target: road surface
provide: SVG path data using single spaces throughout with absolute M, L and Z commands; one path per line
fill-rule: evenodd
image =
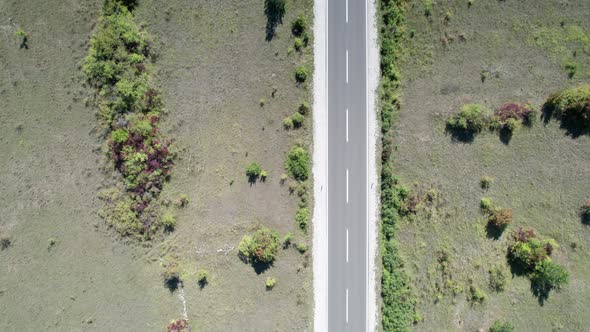
M 367 106 L 367 0 L 328 0 L 327 49 L 328 171 L 328 329 L 335 332 L 346 331 L 367 331 L 367 294 L 368 282 L 367 278 L 368 264 L 367 234 L 368 220 L 367 203 L 369 186 L 367 168 L 368 137 Z

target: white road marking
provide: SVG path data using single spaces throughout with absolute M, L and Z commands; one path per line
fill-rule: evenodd
M 346 323 L 348 323 L 349 319 L 348 310 L 349 312 L 348 307 L 348 287 L 346 290 Z
M 348 123 L 349 123 L 348 118 L 348 107 L 346 110 L 346 142 L 350 141 L 349 140 L 349 133 L 348 126 L 349 128 Z
M 348 23 L 348 0 L 346 0 L 346 23 Z
M 349 171 L 350 170 L 346 169 L 346 203 L 348 203 L 349 199 Z
M 349 231 L 347 227 L 346 232 L 346 261 L 348 264 L 349 260 Z
M 347 84 L 349 80 L 348 77 L 349 77 L 348 72 L 348 50 L 346 50 L 346 82 Z

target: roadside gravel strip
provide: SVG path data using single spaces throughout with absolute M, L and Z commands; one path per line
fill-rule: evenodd
M 367 90 L 368 114 L 367 118 L 368 124 L 368 146 L 367 150 L 368 156 L 368 180 L 370 184 L 368 195 L 368 229 L 367 233 L 368 253 L 368 265 L 367 311 L 367 331 L 376 331 L 379 320 L 377 309 L 377 291 L 376 266 L 380 266 L 380 263 L 376 265 L 377 254 L 378 250 L 378 236 L 379 208 L 378 191 L 377 156 L 376 151 L 378 135 L 377 110 L 376 99 L 377 101 L 377 91 L 380 79 L 380 67 L 376 8 L 378 2 L 371 0 L 367 0 L 367 63 Z
M 313 166 L 314 188 L 313 231 L 313 270 L 314 302 L 314 320 L 313 327 L 314 331 L 328 331 L 328 325 L 328 209 L 327 203 L 328 191 L 328 133 L 327 82 L 327 0 L 314 0 L 314 67 L 313 86 L 314 90 L 313 113 L 314 128 L 313 137 Z
M 328 243 L 329 239 L 328 228 L 328 147 L 327 60 L 328 56 L 327 39 L 327 12 L 328 0 L 314 0 L 314 75 L 313 79 L 314 97 L 313 107 L 314 133 L 313 162 L 314 192 L 313 235 L 314 313 L 314 331 L 328 331 Z M 376 331 L 378 322 L 377 309 L 376 255 L 378 246 L 378 217 L 379 206 L 377 191 L 378 186 L 376 146 L 378 137 L 376 111 L 376 93 L 379 81 L 379 53 L 377 36 L 376 9 L 376 3 L 372 0 L 366 0 L 367 12 L 367 25 L 366 29 L 367 37 L 367 108 L 369 112 L 367 118 L 367 132 L 368 136 L 367 149 L 369 191 L 367 197 L 368 203 L 367 262 L 367 320 L 366 325 L 367 331 Z

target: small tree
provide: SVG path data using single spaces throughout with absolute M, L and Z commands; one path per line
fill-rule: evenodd
M 239 254 L 244 261 L 255 263 L 272 263 L 274 260 L 278 250 L 279 244 L 279 238 L 277 232 L 264 227 L 260 227 L 252 236 L 248 235 L 245 235 L 240 242 L 238 249 Z
M 295 218 L 296 221 L 298 225 L 302 230 L 306 232 L 308 228 L 309 218 L 309 209 L 307 208 L 300 208 L 297 212 Z
M 209 274 L 209 272 L 208 271 L 204 269 L 200 269 L 197 274 L 197 280 L 198 282 L 202 289 L 208 282 Z
M 265 284 L 267 289 L 269 290 L 273 289 L 276 284 L 276 279 L 271 277 L 268 277 L 266 280 Z
M 493 322 L 493 323 L 489 330 L 489 332 L 512 332 L 515 330 L 514 329 L 513 325 L 509 322 L 507 321 L 497 320 Z
M 256 162 L 253 162 L 247 167 L 246 174 L 250 179 L 250 180 L 254 180 L 258 178 L 261 174 L 262 173 L 262 169 L 260 165 Z
M 304 116 L 298 112 L 295 112 L 291 117 L 293 125 L 296 128 L 298 128 L 302 126 L 304 121 Z
M 531 277 L 531 281 L 532 281 L 534 285 L 546 291 L 553 289 L 560 289 L 564 285 L 566 285 L 569 281 L 569 273 L 561 266 L 556 264 L 549 259 L 545 259 L 540 262 L 536 265 Z
M 305 148 L 299 146 L 295 146 L 288 152 L 286 163 L 286 167 L 289 172 L 295 179 L 299 181 L 303 181 L 307 180 L 309 173 L 309 168 L 310 160 L 309 154 Z
M 291 27 L 292 34 L 299 37 L 300 36 L 306 31 L 307 27 L 307 23 L 305 17 L 302 15 L 300 15 L 292 22 Z
M 503 229 L 507 227 L 511 222 L 512 224 L 513 216 L 513 211 L 512 209 L 508 209 L 500 208 L 492 212 L 489 218 L 489 223 L 493 226 L 499 229 Z
M 299 66 L 301 67 L 296 68 L 295 73 L 295 78 L 297 82 L 298 83 L 302 83 L 306 81 L 308 75 L 307 71 L 304 66 Z
M 465 104 L 459 112 L 452 116 L 447 121 L 447 128 L 453 131 L 475 133 L 479 133 L 489 125 L 490 119 L 489 111 L 483 106 L 479 104 Z

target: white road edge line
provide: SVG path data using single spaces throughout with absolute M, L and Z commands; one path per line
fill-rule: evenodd
M 349 201 L 349 171 L 347 167 L 346 172 L 346 203 L 350 202 Z
M 348 123 L 349 125 L 348 116 L 348 107 L 346 110 L 346 142 L 349 142 L 349 127 Z
M 349 63 L 348 58 L 348 50 L 346 50 L 346 83 L 348 84 L 349 81 L 348 76 L 349 78 L 348 71 L 348 66 L 349 68 L 348 63 Z
M 348 264 L 349 260 L 349 231 L 347 227 L 346 232 L 346 261 Z
M 349 299 L 348 292 L 348 287 L 346 290 L 346 323 L 348 323 L 349 319 L 348 310 L 349 312 L 348 307 L 348 297 Z

